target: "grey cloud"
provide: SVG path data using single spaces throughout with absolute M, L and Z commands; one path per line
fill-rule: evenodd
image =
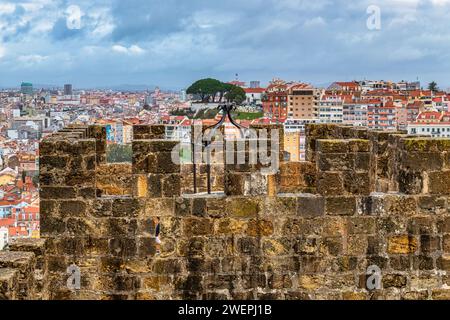
M 157 83 L 182 87 L 198 77 L 207 76 L 219 77 L 224 80 L 231 79 L 236 72 L 247 80 L 257 78 L 266 81 L 275 76 L 291 79 L 322 83 L 339 79 L 348 80 L 358 77 L 374 77 L 398 80 L 412 78 L 423 74 L 424 81 L 435 80 L 448 83 L 450 43 L 448 39 L 448 19 L 443 19 L 450 10 L 450 6 L 435 7 L 430 0 L 421 0 L 417 6 L 402 6 L 399 0 L 364 0 L 360 1 L 336 0 L 238 0 L 217 1 L 197 0 L 136 0 L 126 1 L 112 0 L 94 4 L 86 1 L 77 2 L 85 14 L 82 30 L 71 30 L 67 28 L 65 19 L 58 19 L 49 34 L 43 33 L 38 36 L 39 45 L 19 41 L 16 37 L 20 33 L 23 37 L 30 33 L 30 26 L 23 26 L 7 37 L 8 43 L 15 45 L 6 47 L 11 56 L 35 51 L 39 54 L 49 56 L 49 61 L 59 61 L 57 53 L 70 51 L 70 62 L 64 72 L 75 77 L 80 82 Z M 114 26 L 112 32 L 99 39 L 91 35 L 97 23 L 88 13 L 99 5 L 109 8 L 110 19 Z M 382 30 L 370 32 L 366 27 L 366 8 L 371 3 L 380 5 L 382 12 Z M 146 50 L 142 55 L 128 55 L 110 52 L 113 45 L 129 46 L 136 45 Z M 51 78 L 64 76 L 50 69 L 38 76 Z M 33 76 L 33 68 L 21 69 L 24 75 Z M 95 46 L 95 54 L 90 54 L 82 47 Z M 8 73 L 8 62 L 0 60 L 1 68 Z M 69 3 L 61 1 L 58 11 L 64 10 Z M 320 21 L 324 24 L 308 24 L 307 21 Z M 65 64 L 69 60 L 61 60 L 60 65 Z M 9 72 L 13 79 L 18 77 Z M 18 12 L 11 16 L 25 14 Z

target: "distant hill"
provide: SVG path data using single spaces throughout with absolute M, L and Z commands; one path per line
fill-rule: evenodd
M 179 91 L 180 89 L 181 88 L 159 86 L 152 84 L 148 85 L 140 84 L 120 84 L 122 85 L 102 86 L 97 86 L 93 88 L 98 89 L 104 90 L 123 91 L 145 91 L 147 90 L 152 91 L 157 87 L 158 87 L 163 91 Z
M 153 85 L 133 84 L 120 84 L 122 85 L 104 86 L 97 86 L 93 88 L 98 89 L 105 90 L 122 91 L 139 91 L 154 90 L 157 86 Z
M 119 84 L 121 85 L 99 86 L 80 86 L 74 85 L 74 90 L 91 89 L 105 90 L 120 91 L 145 91 L 147 90 L 152 91 L 159 86 L 151 84 L 150 85 L 138 84 Z M 63 85 L 49 84 L 37 84 L 33 83 L 33 89 L 37 89 L 37 90 L 41 89 L 48 90 L 56 89 L 63 90 L 64 86 Z M 20 89 L 20 84 L 16 84 L 18 85 L 10 86 L 0 85 L 0 89 Z M 166 87 L 160 86 L 160 89 L 164 91 L 178 91 L 182 89 L 173 87 Z

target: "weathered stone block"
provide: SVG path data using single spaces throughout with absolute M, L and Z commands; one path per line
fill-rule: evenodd
M 157 274 L 176 274 L 181 273 L 184 271 L 184 267 L 182 262 L 178 259 L 159 259 L 154 261 L 152 268 L 153 272 Z
M 435 289 L 433 290 L 431 295 L 433 300 L 450 300 L 450 290 L 446 289 Z
M 325 201 L 323 197 L 314 195 L 305 194 L 298 196 L 297 205 L 297 214 L 302 217 L 315 217 L 324 215 L 324 211 Z
M 376 232 L 376 226 L 375 219 L 371 217 L 351 217 L 353 218 L 349 218 L 347 226 L 349 235 L 350 234 L 363 234 L 368 235 L 375 234 Z
M 279 239 L 265 239 L 262 244 L 262 248 L 264 255 L 271 256 L 281 256 L 286 254 L 290 251 L 288 246 Z
M 129 217 L 131 218 L 136 217 L 139 215 L 141 208 L 140 204 L 138 200 L 133 198 L 115 198 L 117 199 L 113 199 L 111 208 L 112 216 L 117 217 Z
M 172 154 L 169 152 L 160 152 L 158 153 L 152 153 L 147 157 L 148 165 L 148 172 L 157 174 L 160 173 L 168 174 L 173 173 L 180 173 L 180 165 L 173 162 L 172 158 Z
M 450 144 L 448 139 L 444 139 L 426 138 L 422 137 L 420 138 L 409 138 L 401 139 L 401 143 L 405 151 L 410 152 L 433 152 L 450 151 Z
M 257 239 L 253 237 L 242 237 L 237 240 L 237 248 L 236 248 L 238 252 L 239 253 L 247 255 L 251 255 L 253 256 L 258 255 L 259 251 L 259 244 Z
M 416 270 L 433 270 L 434 268 L 434 261 L 432 257 L 424 255 L 420 255 L 418 256 L 414 256 L 413 261 L 413 268 Z
M 418 245 L 417 239 L 414 237 L 406 235 L 401 235 L 403 236 L 394 236 L 389 238 L 388 241 L 388 253 L 393 254 L 410 254 L 416 252 Z
M 181 178 L 180 174 L 170 174 L 163 177 L 162 186 L 162 196 L 165 197 L 173 197 L 180 196 L 181 192 Z
M 407 279 L 406 276 L 399 274 L 386 274 L 388 275 L 383 275 L 382 281 L 383 285 L 383 288 L 393 288 L 391 287 L 398 288 L 402 288 L 406 287 L 407 283 Z
M 135 236 L 138 227 L 136 219 L 131 218 L 109 218 L 104 222 L 92 222 L 100 227 L 106 225 L 106 232 L 103 228 L 101 231 L 103 235 L 117 236 L 126 237 L 131 237 Z
M 87 206 L 86 202 L 78 200 L 74 200 L 72 201 L 63 201 L 59 202 L 59 213 L 61 217 L 82 217 L 86 215 L 87 210 Z
M 420 238 L 420 249 L 423 254 L 430 254 L 434 252 L 442 250 L 441 249 L 441 241 L 440 237 L 427 235 L 421 235 Z M 443 246 L 445 246 L 445 238 L 444 236 Z
M 213 232 L 213 225 L 211 220 L 206 218 L 188 218 L 183 221 L 183 230 L 185 235 L 189 237 L 189 236 L 204 235 L 211 235 Z
M 325 283 L 326 279 L 324 275 L 300 275 L 298 279 L 298 284 L 299 288 L 307 290 L 317 290 L 325 285 Z
M 403 169 L 399 169 L 398 179 L 399 191 L 406 194 L 418 194 L 422 193 L 424 183 L 422 173 Z
M 450 170 L 445 170 L 447 171 L 438 171 L 428 172 L 428 177 L 429 181 L 428 183 L 429 193 L 432 194 L 446 195 L 450 194 Z
M 439 270 L 450 271 L 450 255 L 443 255 L 436 260 L 436 266 Z M 433 268 L 432 262 L 428 264 L 431 268 L 425 270 L 432 270 Z
M 406 152 L 402 154 L 401 165 L 408 168 L 413 171 L 437 171 L 442 169 L 444 164 L 444 160 L 442 154 L 437 152 L 433 153 L 417 152 Z
M 348 237 L 347 242 L 347 253 L 350 255 L 356 256 L 360 256 L 366 254 L 368 249 L 368 240 L 366 235 L 352 235 Z
M 345 171 L 343 174 L 343 183 L 345 191 L 351 194 L 362 195 L 369 195 L 372 191 L 372 187 L 369 174 L 366 172 Z
M 255 237 L 268 236 L 272 235 L 274 231 L 274 227 L 272 221 L 260 219 L 253 219 L 248 222 L 246 233 L 247 235 Z
M 344 188 L 344 182 L 342 177 L 339 172 L 331 172 L 319 172 L 318 176 L 317 185 L 317 190 L 319 194 L 324 195 L 341 195 L 345 193 Z
M 19 273 L 17 270 L 10 268 L 0 268 L 0 300 L 14 300 L 18 298 L 17 295 L 18 287 Z
M 353 154 L 345 153 L 318 153 L 318 160 L 317 162 L 319 171 L 335 171 L 352 170 L 355 165 L 355 159 Z
M 72 187 L 50 187 L 44 186 L 41 188 L 40 195 L 41 199 L 71 199 L 76 198 L 76 189 Z
M 442 244 L 444 252 L 446 253 L 450 253 L 450 235 L 446 234 L 448 235 L 444 235 L 443 238 Z
M 250 198 L 238 197 L 227 198 L 226 207 L 231 216 L 235 217 L 244 218 L 251 218 L 256 217 L 260 210 L 260 204 L 258 200 Z
M 351 216 L 355 214 L 356 210 L 356 197 L 352 196 L 347 197 L 343 196 L 338 197 L 325 197 L 325 211 L 327 215 L 334 215 Z
M 332 139 L 326 140 L 319 139 L 317 140 L 316 141 L 316 151 L 323 153 L 345 153 L 349 151 L 349 141 L 347 140 L 330 140 Z

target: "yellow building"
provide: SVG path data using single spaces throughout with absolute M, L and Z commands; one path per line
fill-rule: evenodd
M 284 134 L 284 145 L 285 151 L 289 153 L 290 155 L 290 161 L 294 162 L 298 162 L 301 161 L 300 152 L 300 132 L 289 132 Z

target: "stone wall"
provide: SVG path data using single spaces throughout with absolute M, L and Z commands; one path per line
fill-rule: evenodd
M 45 257 L 45 239 L 18 239 L 12 241 L 9 245 L 8 250 L 0 251 L 0 300 L 8 299 L 15 300 L 29 300 L 48 299 L 47 276 L 47 269 Z
M 312 125 L 307 128 L 308 140 L 307 163 L 281 163 L 279 173 L 261 174 L 259 166 L 229 165 L 213 169 L 213 194 L 193 194 L 191 168 L 171 163 L 170 152 L 177 142 L 164 140 L 165 126 L 138 126 L 134 127 L 133 164 L 124 167 L 105 165 L 106 133 L 103 127 L 72 127 L 43 140 L 40 147 L 41 209 L 41 235 L 47 241 L 43 257 L 46 267 L 44 280 L 49 299 L 412 299 L 450 299 L 450 215 L 448 211 L 450 188 L 450 142 L 446 140 L 407 136 L 400 133 L 384 133 L 331 125 Z M 377 265 L 382 271 L 381 287 L 375 291 L 366 289 L 367 266 Z M 67 289 L 67 266 L 76 264 L 81 269 L 81 290 Z M 156 255 L 153 217 L 161 218 L 161 255 Z M 1 286 L 9 287 L 20 274 L 3 268 Z M 111 187 L 107 182 L 112 172 Z M 7 298 L 18 298 L 11 293 Z M 203 183 L 198 190 L 205 191 Z

